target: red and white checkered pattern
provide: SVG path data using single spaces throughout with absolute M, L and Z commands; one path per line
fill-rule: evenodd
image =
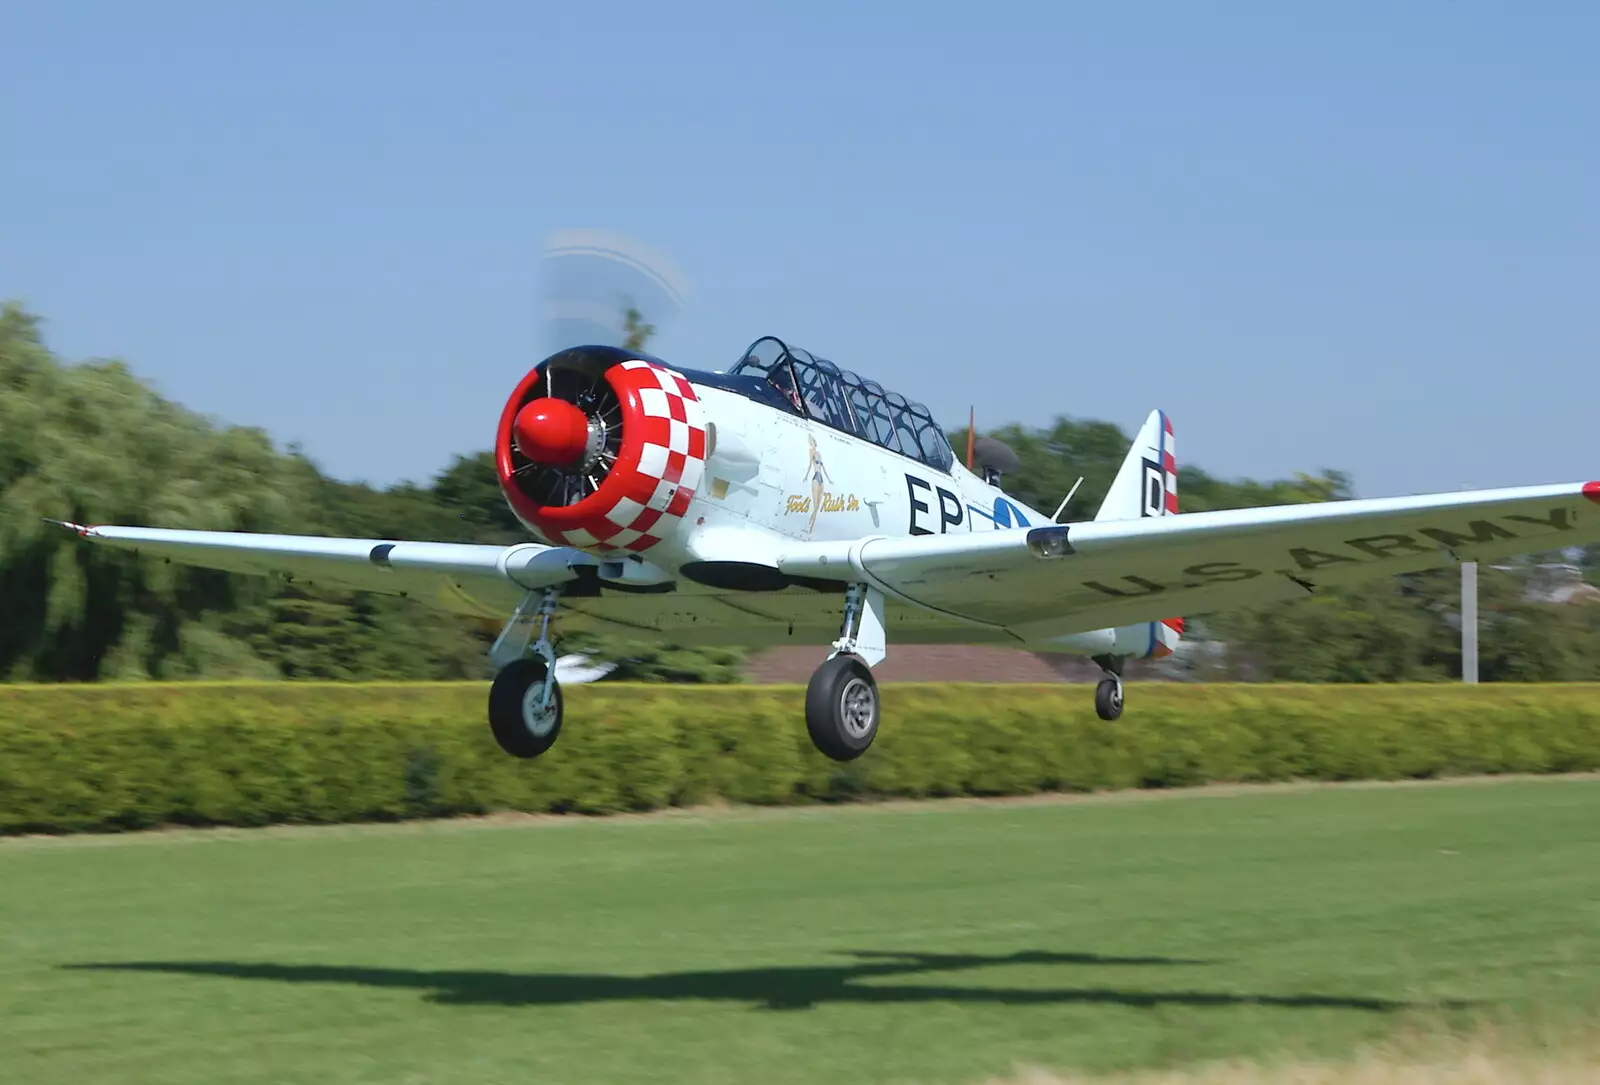
M 683 518 L 704 477 L 707 440 L 704 412 L 691 383 L 679 373 L 640 359 L 614 365 L 605 376 L 621 400 L 623 439 L 619 457 L 597 492 L 572 507 L 543 509 L 531 519 L 551 543 L 607 552 L 642 552 L 659 543 Z
M 1172 421 L 1162 411 L 1161 455 L 1164 495 L 1163 515 L 1176 515 L 1178 511 L 1177 483 L 1178 471 L 1175 456 L 1175 445 Z M 1184 627 L 1184 620 L 1180 618 L 1169 618 L 1151 624 L 1152 637 L 1149 658 L 1162 658 L 1172 655 L 1179 643 Z
M 1178 498 L 1177 491 L 1178 477 L 1175 456 L 1175 445 L 1172 421 L 1162 412 L 1161 456 L 1165 502 L 1164 514 L 1171 515 L 1178 513 Z

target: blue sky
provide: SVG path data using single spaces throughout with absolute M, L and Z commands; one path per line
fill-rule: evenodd
M 621 232 L 669 255 L 693 285 L 688 303 L 652 346 L 687 367 L 727 366 L 757 336 L 775 333 L 925 402 L 948 424 L 1046 423 L 1057 414 L 1108 419 L 1132 432 L 1155 405 L 1175 416 L 1180 459 L 1229 477 L 1342 467 L 1365 495 L 1600 477 L 1595 421 L 1600 372 L 1600 8 L 1579 3 L 1253 3 L 794 5 L 276 2 L 272 4 L 11 0 L 0 33 L 0 298 L 19 298 L 46 318 L 51 345 L 70 358 L 115 354 L 185 405 L 298 442 L 332 474 L 382 483 L 430 477 L 456 454 L 487 447 L 505 395 L 539 355 L 538 252 L 547 234 L 576 226 Z

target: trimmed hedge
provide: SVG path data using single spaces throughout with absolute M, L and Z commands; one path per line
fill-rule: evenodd
M 600 814 L 713 801 L 776 804 L 882 797 L 989 796 L 1247 781 L 1389 779 L 1471 774 L 1572 772 L 1600 769 L 1600 685 L 1367 686 L 1133 685 L 1126 717 L 1108 724 L 1096 718 L 1088 685 L 889 685 L 883 688 L 885 716 L 877 742 L 863 759 L 841 766 L 814 753 L 805 732 L 800 688 L 596 684 L 567 690 L 567 722 L 553 751 L 534 762 L 509 758 L 496 748 L 484 720 L 486 684 L 182 684 L 0 687 L 0 833 L 108 831 L 156 826 L 350 822 L 514 811 Z

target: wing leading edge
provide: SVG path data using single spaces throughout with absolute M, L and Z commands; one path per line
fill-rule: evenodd
M 579 568 L 598 566 L 598 560 L 580 551 L 533 544 L 507 546 L 109 526 L 86 526 L 54 521 L 89 541 L 198 567 L 256 575 L 278 575 L 294 582 L 408 597 L 448 613 L 503 619 L 527 591 L 563 584 L 579 577 Z
M 1319 588 L 1450 564 L 1553 550 L 1600 541 L 1600 482 L 1591 482 L 1185 514 L 1177 516 L 909 538 L 876 537 L 849 543 L 807 543 L 790 547 L 779 564 L 789 574 L 866 579 L 919 605 L 965 620 L 1003 626 L 1029 641 L 1163 618 L 1173 614 L 1195 615 L 1308 595 Z

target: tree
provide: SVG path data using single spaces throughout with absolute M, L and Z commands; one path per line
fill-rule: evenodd
M 656 326 L 644 322 L 642 314 L 633 304 L 629 303 L 624 312 L 624 328 L 626 335 L 623 345 L 624 349 L 635 352 L 643 351 L 646 345 L 656 332 Z
M 1106 422 L 1059 417 L 1047 429 L 1033 429 L 1013 424 L 1001 427 L 986 434 L 1007 444 L 1017 455 L 1022 467 L 1004 479 L 1003 488 L 1019 500 L 1035 508 L 1053 512 L 1081 475 L 1085 480 L 1060 517 L 1063 522 L 1092 518 L 1111 484 L 1131 441 L 1117 425 Z M 953 448 L 966 448 L 967 429 L 950 434 Z
M 294 518 L 287 463 L 257 429 L 220 428 L 156 396 L 115 359 L 65 367 L 44 346 L 37 318 L 10 303 L 0 310 L 0 586 L 9 607 L 0 633 L 0 672 L 15 677 L 94 677 L 107 665 L 120 672 L 163 676 L 172 666 L 184 671 L 207 666 L 196 654 L 214 650 L 229 669 L 248 664 L 248 647 L 216 637 L 186 637 L 186 628 L 204 615 L 230 610 L 266 590 L 219 574 L 154 563 L 120 552 L 72 546 L 47 517 L 86 522 L 129 522 L 242 531 L 286 530 Z
M 1325 469 L 1317 475 L 1296 471 L 1291 479 L 1262 482 L 1253 480 L 1221 480 L 1196 467 L 1180 466 L 1178 491 L 1181 511 L 1194 512 L 1351 499 L 1354 495 L 1351 480 L 1346 473 Z
M 404 485 L 384 492 L 328 479 L 301 455 L 280 452 L 260 430 L 218 426 L 159 397 L 116 359 L 66 366 L 44 346 L 38 319 L 13 303 L 0 308 L 0 595 L 7 607 L 0 628 L 0 675 L 14 679 L 162 678 L 290 675 L 305 672 L 314 636 L 326 639 L 321 671 L 352 677 L 454 677 L 476 672 L 466 663 L 468 646 L 481 658 L 477 631 L 403 601 L 345 593 L 305 595 L 264 578 L 235 576 L 151 560 L 123 551 L 80 545 L 45 519 L 252 531 L 278 531 L 431 538 L 456 530 L 456 519 L 426 488 Z
M 435 479 L 432 489 L 433 498 L 446 509 L 455 510 L 462 541 L 503 544 L 526 541 L 526 531 L 513 514 L 500 488 L 492 452 L 484 451 L 468 456 L 458 456 L 451 465 Z

